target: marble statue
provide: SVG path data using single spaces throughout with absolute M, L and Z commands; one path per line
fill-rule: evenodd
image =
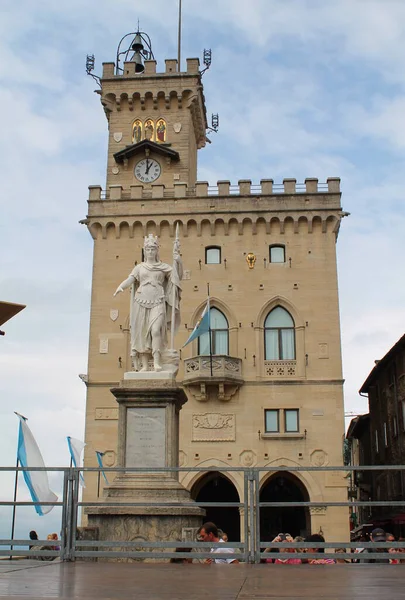
M 167 367 L 173 360 L 173 355 L 178 355 L 174 349 L 174 334 L 180 324 L 180 317 L 181 281 L 183 268 L 179 250 L 178 232 L 177 231 L 173 249 L 173 267 L 160 261 L 159 254 L 158 238 L 150 234 L 144 239 L 144 261 L 135 267 L 127 278 L 118 287 L 113 296 L 115 296 L 131 286 L 130 330 L 131 336 L 131 354 L 133 358 L 135 370 L 148 371 L 149 359 L 153 357 L 154 371 L 168 370 L 173 372 L 173 368 Z M 168 344 L 167 337 L 168 328 L 171 332 L 171 349 L 166 348 Z

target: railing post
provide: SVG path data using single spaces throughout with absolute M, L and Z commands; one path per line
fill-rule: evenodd
M 244 559 L 247 564 L 249 561 L 250 546 L 249 527 L 249 485 L 248 472 L 245 468 L 244 473 L 244 513 L 243 517 L 244 527 Z
M 62 561 L 66 560 L 67 556 L 67 525 L 68 491 L 69 483 L 68 474 L 68 470 L 64 469 L 63 473 L 64 479 L 63 477 L 62 507 L 61 530 L 61 540 L 60 557 Z
M 254 497 L 255 512 L 256 534 L 255 538 L 256 542 L 255 549 L 255 562 L 260 564 L 260 555 L 261 551 L 260 544 L 261 540 L 260 527 L 260 487 L 259 483 L 260 477 L 260 472 L 258 468 L 256 468 L 253 470 L 255 482 Z
M 255 524 L 255 514 L 254 500 L 255 496 L 254 487 L 255 482 L 253 473 L 250 468 L 248 474 L 249 496 L 249 507 L 248 505 L 249 511 L 249 562 L 254 564 L 255 558 L 255 533 L 256 529 Z
M 78 512 L 79 488 L 80 469 L 73 469 L 73 475 L 72 482 L 73 486 L 72 495 L 72 510 L 71 533 L 71 560 L 75 562 L 76 558 L 75 554 L 76 550 L 77 522 Z
M 73 507 L 73 480 L 74 474 L 72 468 L 67 469 L 67 479 L 66 502 L 66 528 L 65 551 L 65 556 L 64 560 L 68 561 L 72 560 L 72 529 Z

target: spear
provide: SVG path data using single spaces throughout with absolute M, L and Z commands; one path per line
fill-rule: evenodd
M 176 292 L 177 286 L 174 282 L 178 280 L 177 261 L 173 257 L 172 283 L 173 281 L 172 299 L 171 322 L 171 349 L 174 349 L 175 320 L 176 296 Z M 177 222 L 176 229 L 175 239 L 173 247 L 173 253 L 178 252 L 180 244 L 179 241 L 179 223 Z

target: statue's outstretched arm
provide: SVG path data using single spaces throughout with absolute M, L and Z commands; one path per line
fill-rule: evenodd
M 129 287 L 135 282 L 135 278 L 132 274 L 126 279 L 120 283 L 115 292 L 113 295 L 114 297 L 118 294 L 122 292 Z

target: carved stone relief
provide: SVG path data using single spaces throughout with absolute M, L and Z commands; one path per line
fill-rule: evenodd
M 103 460 L 103 464 L 107 467 L 113 467 L 116 463 L 116 452 L 112 450 L 108 450 L 104 452 Z
M 322 515 L 326 515 L 327 507 L 328 506 L 313 506 L 309 508 L 310 515 L 314 515 L 318 516 Z
M 326 452 L 321 449 L 315 449 L 310 455 L 310 461 L 313 466 L 319 466 L 317 467 L 326 466 L 328 463 L 328 456 Z
M 98 420 L 117 420 L 118 418 L 118 408 L 96 408 L 95 413 L 95 419 Z
M 239 461 L 242 466 L 246 467 L 250 467 L 254 466 L 257 462 L 257 458 L 256 453 L 250 450 L 245 450 L 240 453 L 239 457 Z
M 235 441 L 235 414 L 207 413 L 203 413 L 201 414 L 193 414 L 192 421 L 192 441 Z

